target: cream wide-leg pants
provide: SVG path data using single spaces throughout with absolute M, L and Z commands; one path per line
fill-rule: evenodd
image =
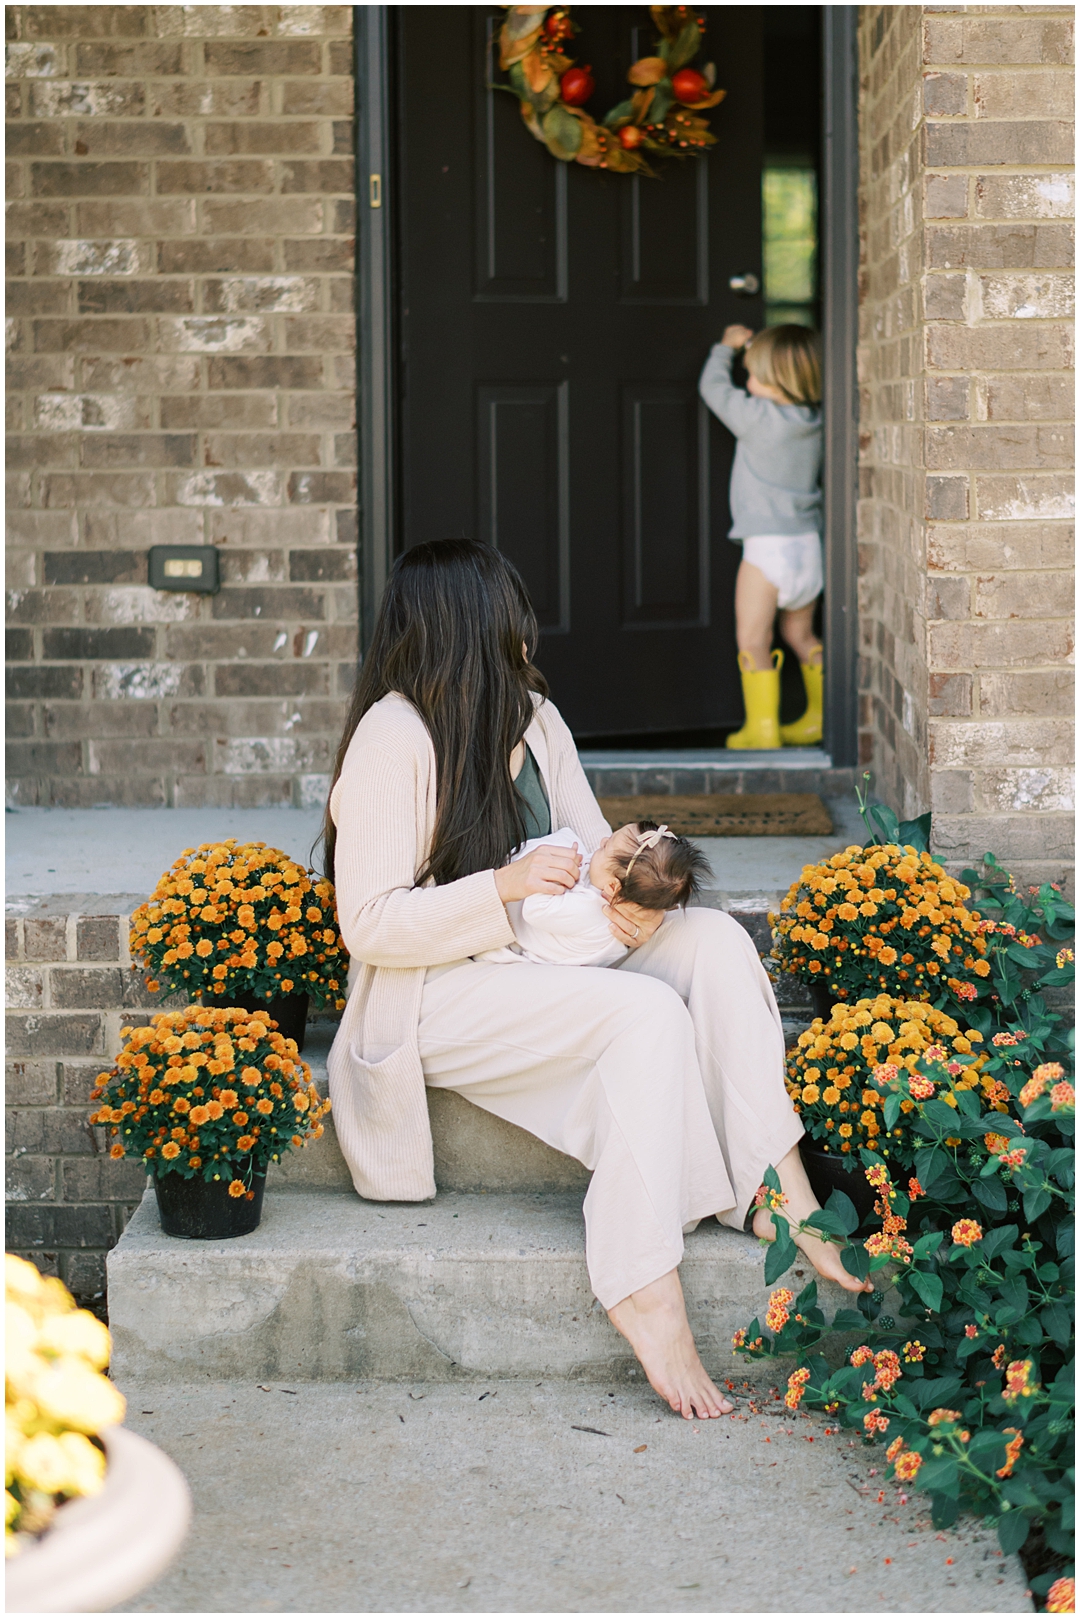
M 453 1090 L 582 1162 L 593 1174 L 584 1205 L 587 1261 L 593 1291 L 606 1309 L 675 1268 L 683 1256 L 683 1228 L 712 1213 L 739 1230 L 767 1165 L 779 1163 L 804 1132 L 783 1085 L 784 1038 L 771 986 L 747 932 L 723 912 L 695 909 L 670 913 L 652 939 L 615 968 L 490 963 L 468 960 L 428 969 L 421 1008 L 419 1049 L 427 1085 Z

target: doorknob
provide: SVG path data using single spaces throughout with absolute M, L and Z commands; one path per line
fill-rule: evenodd
M 752 273 L 732 276 L 729 280 L 729 288 L 737 295 L 747 297 L 755 296 L 760 290 L 761 283 L 758 277 Z

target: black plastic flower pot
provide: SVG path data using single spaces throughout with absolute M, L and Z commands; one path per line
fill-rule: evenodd
M 838 1001 L 839 997 L 830 985 L 817 982 L 813 982 L 809 986 L 810 993 L 815 1015 L 828 1022 L 832 1013 L 832 1007 Z
M 199 1177 L 187 1178 L 176 1172 L 153 1177 L 162 1229 L 166 1235 L 187 1239 L 222 1240 L 249 1234 L 260 1225 L 266 1176 L 265 1169 L 252 1171 L 250 1159 L 222 1166 L 220 1180 L 206 1181 Z M 253 1195 L 231 1196 L 228 1187 L 233 1180 L 241 1180 Z
M 827 1151 L 807 1137 L 800 1144 L 800 1153 L 812 1190 L 819 1203 L 824 1207 L 833 1189 L 839 1189 L 850 1199 L 859 1215 L 863 1227 L 873 1220 L 876 1193 L 867 1181 L 859 1158 L 854 1153 L 850 1159 L 835 1152 Z
M 268 1000 L 252 996 L 235 996 L 227 1002 L 230 1006 L 242 1008 L 250 1013 L 265 1013 L 278 1023 L 278 1031 L 283 1037 L 295 1040 L 298 1052 L 302 1052 L 304 1047 L 309 999 L 307 994 L 300 993 Z

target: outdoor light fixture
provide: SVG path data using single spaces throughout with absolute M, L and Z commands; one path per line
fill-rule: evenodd
M 154 588 L 167 591 L 217 593 L 220 588 L 218 551 L 214 546 L 181 545 L 177 546 L 152 546 L 149 551 L 149 583 Z

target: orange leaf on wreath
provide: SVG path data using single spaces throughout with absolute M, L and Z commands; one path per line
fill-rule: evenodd
M 504 70 L 524 57 L 537 43 L 541 35 L 543 18 L 548 8 L 544 6 L 516 6 L 508 8 L 508 16 L 500 31 L 500 65 Z
M 656 93 L 654 87 L 636 91 L 631 98 L 631 104 L 633 108 L 633 121 L 639 124 L 644 123 Z
M 556 77 L 551 62 L 538 51 L 530 51 L 521 59 L 521 68 L 529 88 L 534 95 L 540 96 L 555 83 Z
M 634 85 L 644 87 L 655 85 L 670 74 L 668 63 L 660 56 L 642 57 L 635 62 L 627 74 L 628 81 Z
M 703 99 L 689 103 L 682 103 L 692 110 L 700 110 L 710 108 L 720 103 L 726 97 L 727 91 L 722 88 Z

